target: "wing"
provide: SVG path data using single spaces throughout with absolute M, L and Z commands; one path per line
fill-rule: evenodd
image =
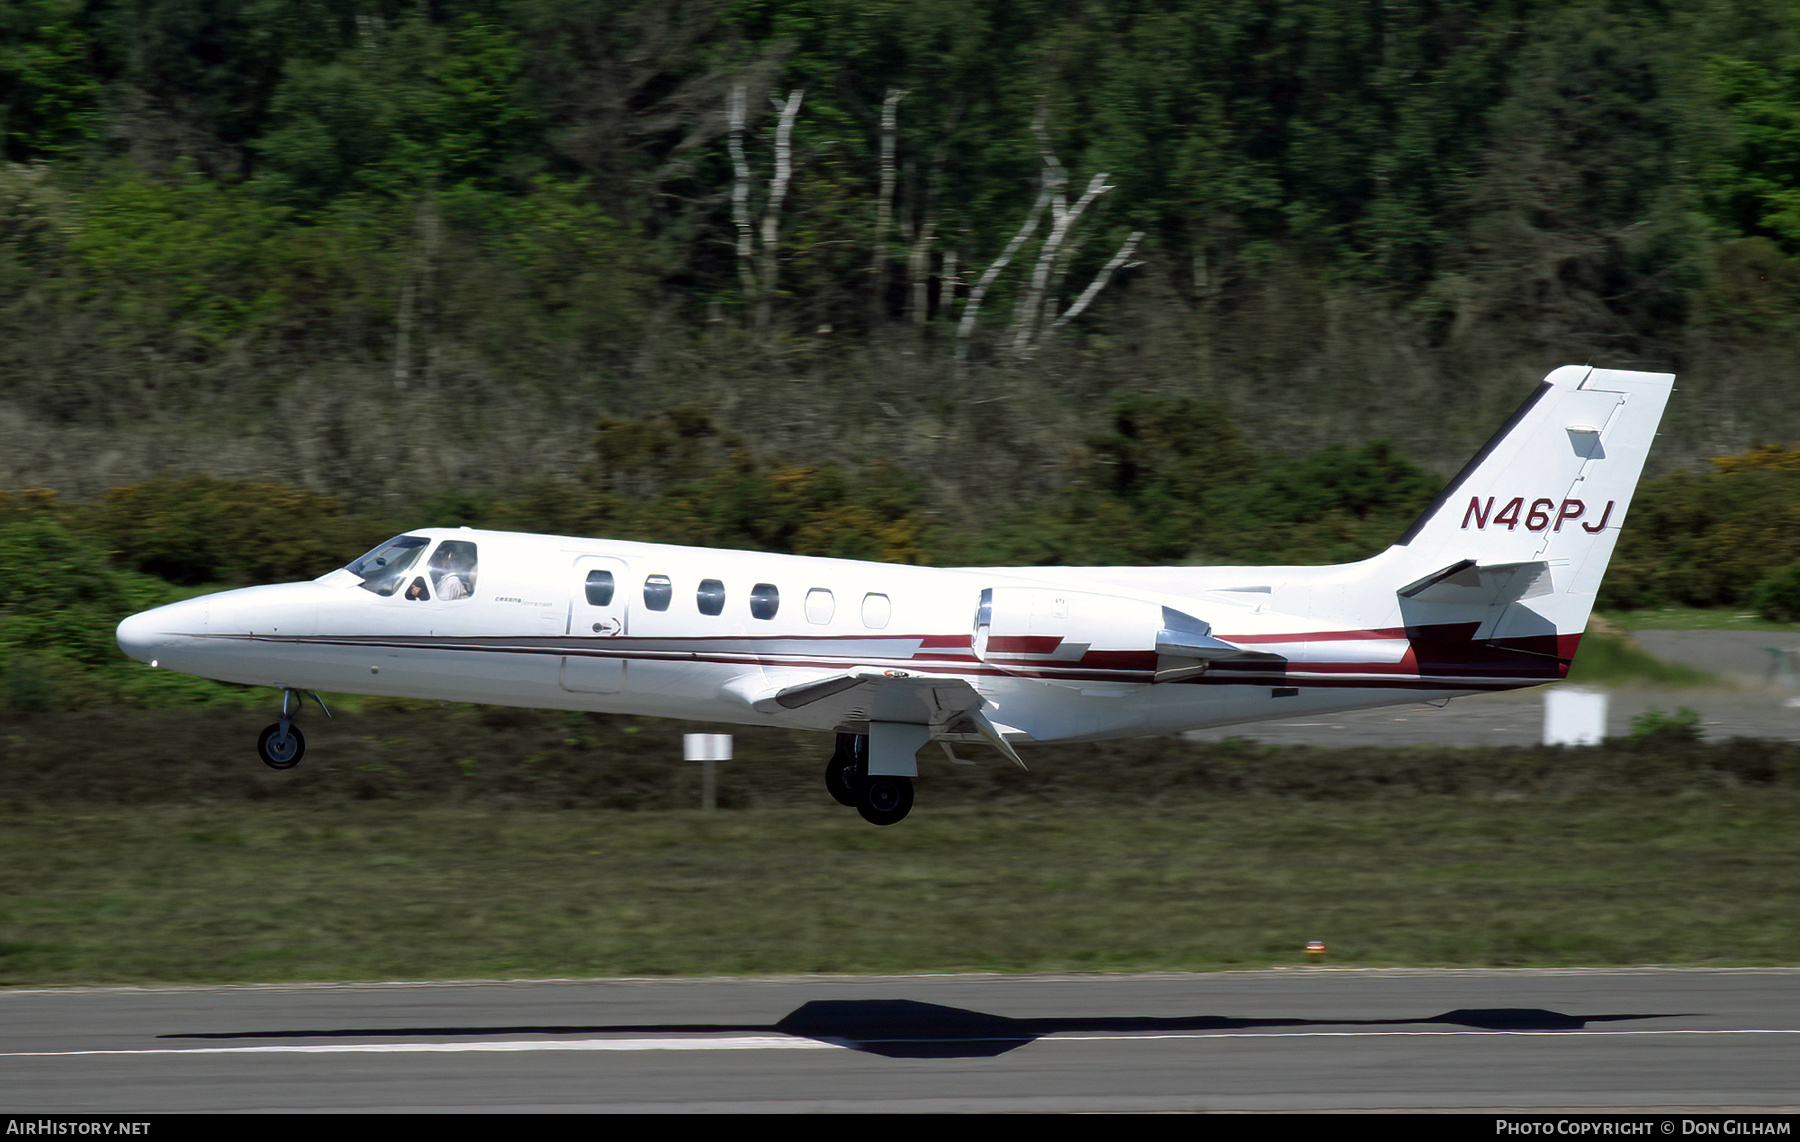
M 917 673 L 887 668 L 863 667 L 841 672 L 817 673 L 797 679 L 792 676 L 751 693 L 740 690 L 734 695 L 752 709 L 765 714 L 803 713 L 806 722 L 823 729 L 869 722 L 890 722 L 925 726 L 938 738 L 979 736 L 1022 767 L 1024 763 L 982 710 L 985 700 L 969 680 L 960 677 Z

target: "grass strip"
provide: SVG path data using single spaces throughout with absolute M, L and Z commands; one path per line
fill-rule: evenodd
M 1781 787 L 1554 799 L 1428 796 L 1332 802 L 1261 796 L 1191 797 L 1139 805 L 962 804 L 922 812 L 897 827 L 876 830 L 842 809 L 558 810 L 382 803 L 14 807 L 0 811 L 0 985 L 857 972 L 1202 970 L 1300 964 L 1306 940 L 1324 940 L 1331 964 L 1485 966 L 1793 964 L 1800 931 L 1800 793 Z

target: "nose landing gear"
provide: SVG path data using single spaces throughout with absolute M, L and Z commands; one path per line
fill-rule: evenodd
M 274 723 L 264 729 L 258 739 L 257 751 L 264 763 L 274 770 L 286 770 L 298 764 L 305 752 L 305 739 L 299 729 L 284 718 L 281 722 Z
M 260 758 L 269 767 L 276 770 L 289 770 L 299 763 L 305 754 L 305 737 L 294 723 L 290 709 L 292 700 L 297 691 L 285 688 L 282 692 L 281 718 L 263 730 L 258 738 L 257 751 Z M 328 718 L 332 715 L 318 694 L 314 693 L 313 698 Z

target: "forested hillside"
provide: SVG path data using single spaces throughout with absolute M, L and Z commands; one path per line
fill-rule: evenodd
M 1573 362 L 1677 371 L 1682 379 L 1602 602 L 1752 606 L 1775 618 L 1800 612 L 1800 58 L 1793 5 L 1766 0 L 8 0 L 0 25 L 0 709 L 230 699 L 221 687 L 128 669 L 111 642 L 117 619 L 188 588 L 314 576 L 403 527 L 457 523 L 948 564 L 1332 561 L 1379 551 L 1550 367 Z
M 1577 361 L 1680 372 L 1659 468 L 1800 436 L 1793 367 L 1800 340 L 1800 72 L 1790 3 L 1733 0 L 435 0 L 9 0 L 0 16 L 0 487 L 48 486 L 82 499 L 162 473 L 289 484 L 399 518 L 447 495 L 517 497 L 548 482 L 645 500 L 662 488 L 609 481 L 595 423 L 737 435 L 769 465 L 833 463 L 964 526 L 990 511 L 1055 511 L 1062 490 L 1133 479 L 1107 447 L 1138 401 L 1221 425 L 1218 445 L 1283 458 L 1387 438 L 1395 456 L 1448 472 L 1551 366 Z M 708 473 L 730 470 L 732 449 L 707 446 Z

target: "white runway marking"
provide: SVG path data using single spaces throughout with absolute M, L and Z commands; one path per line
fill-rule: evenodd
M 0 1058 L 112 1055 L 242 1054 L 271 1053 L 298 1054 L 365 1053 L 437 1053 L 464 1052 L 709 1050 L 758 1049 L 838 1049 L 831 1044 L 809 1039 L 781 1036 L 741 1036 L 682 1039 L 666 1038 L 470 1042 L 450 1043 L 351 1043 L 343 1044 L 78 1050 L 46 1052 L 12 1052 L 0 1054 Z
M 205 1054 L 459 1053 L 474 1052 L 582 1051 L 654 1051 L 844 1049 L 840 1044 L 805 1038 L 775 1035 L 746 1036 L 427 1043 L 367 1043 L 116 1049 L 0 1053 L 0 1058 Z M 1522 1036 L 1573 1039 L 1717 1035 L 1800 1035 L 1800 1029 L 1668 1029 L 1656 1030 L 1578 1031 L 1557 1030 L 1487 1031 L 1204 1032 L 1097 1034 L 1051 1034 L 1032 1041 L 1041 1043 L 1218 1039 L 1245 1039 Z M 1007 1035 L 965 1040 L 969 1042 L 1010 1039 Z M 873 1043 L 912 1041 L 871 1038 L 862 1042 Z

